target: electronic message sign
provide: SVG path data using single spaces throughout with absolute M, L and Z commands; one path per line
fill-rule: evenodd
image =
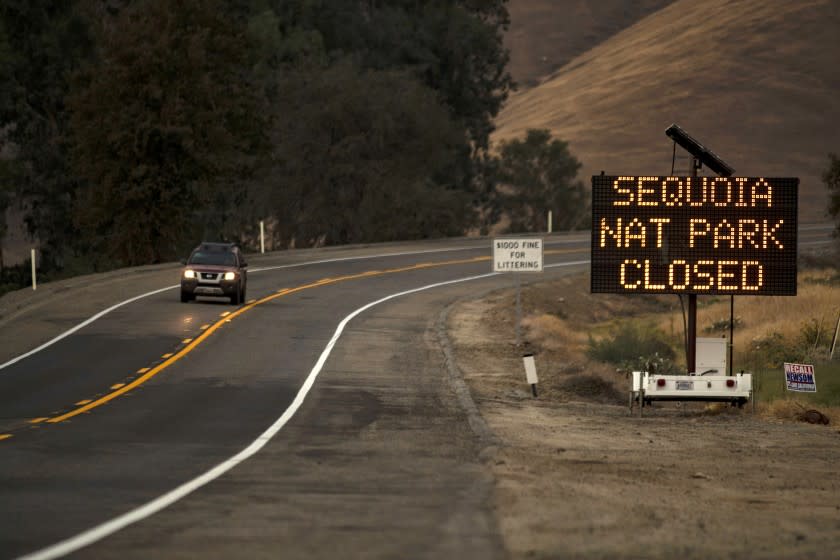
M 797 204 L 798 178 L 638 176 L 601 176 L 592 177 L 592 208 L 591 289 L 593 293 L 683 293 L 737 295 L 796 295 L 797 261 Z

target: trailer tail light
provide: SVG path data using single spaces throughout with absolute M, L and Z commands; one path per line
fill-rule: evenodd
M 736 383 L 734 379 L 727 379 L 726 382 L 726 386 L 730 388 L 734 387 Z
M 657 386 L 659 387 L 663 387 L 667 384 L 666 383 L 665 379 L 660 378 L 658 379 L 657 380 Z

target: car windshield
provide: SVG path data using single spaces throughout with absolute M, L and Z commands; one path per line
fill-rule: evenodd
M 234 254 L 230 252 L 214 251 L 196 251 L 191 257 L 188 264 L 201 265 L 210 265 L 231 266 L 235 266 L 236 262 Z

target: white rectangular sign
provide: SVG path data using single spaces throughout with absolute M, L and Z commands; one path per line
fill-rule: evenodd
M 543 272 L 543 240 L 539 238 L 498 238 L 493 240 L 493 272 Z
M 532 354 L 523 356 L 523 360 L 526 372 L 526 379 L 528 384 L 538 384 L 538 378 L 535 365 L 535 360 Z
M 727 352 L 727 339 L 723 338 L 696 338 L 696 372 L 701 375 L 706 375 L 710 374 L 719 375 L 726 375 L 727 369 L 727 364 L 726 360 Z

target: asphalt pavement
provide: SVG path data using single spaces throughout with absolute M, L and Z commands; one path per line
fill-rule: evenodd
M 0 553 L 6 559 L 40 551 L 44 558 L 68 553 L 78 558 L 232 558 L 435 557 L 502 558 L 506 555 L 493 515 L 492 480 L 480 454 L 485 442 L 474 432 L 449 380 L 435 327 L 440 312 L 453 301 L 479 291 L 512 285 L 510 276 L 490 276 L 489 240 L 453 240 L 416 246 L 364 247 L 318 253 L 289 253 L 250 258 L 249 304 L 235 307 L 212 298 L 184 305 L 177 300 L 177 267 L 162 267 L 108 280 L 107 289 L 91 284 L 45 294 L 37 306 L 17 306 L 14 320 L 0 321 L 0 335 L 29 332 L 30 351 L 98 312 L 145 293 L 156 292 L 116 308 L 68 336 L 0 370 Z M 554 260 L 587 260 L 586 235 L 556 239 Z M 224 471 L 161 506 L 159 500 L 221 465 Z M 400 295 L 405 291 L 476 276 L 481 278 Z M 260 449 L 242 460 L 229 461 L 259 441 Z M 95 297 L 99 310 L 83 301 L 84 292 Z M 265 435 L 286 412 L 282 428 Z M 363 307 L 389 296 L 394 297 L 361 311 Z

